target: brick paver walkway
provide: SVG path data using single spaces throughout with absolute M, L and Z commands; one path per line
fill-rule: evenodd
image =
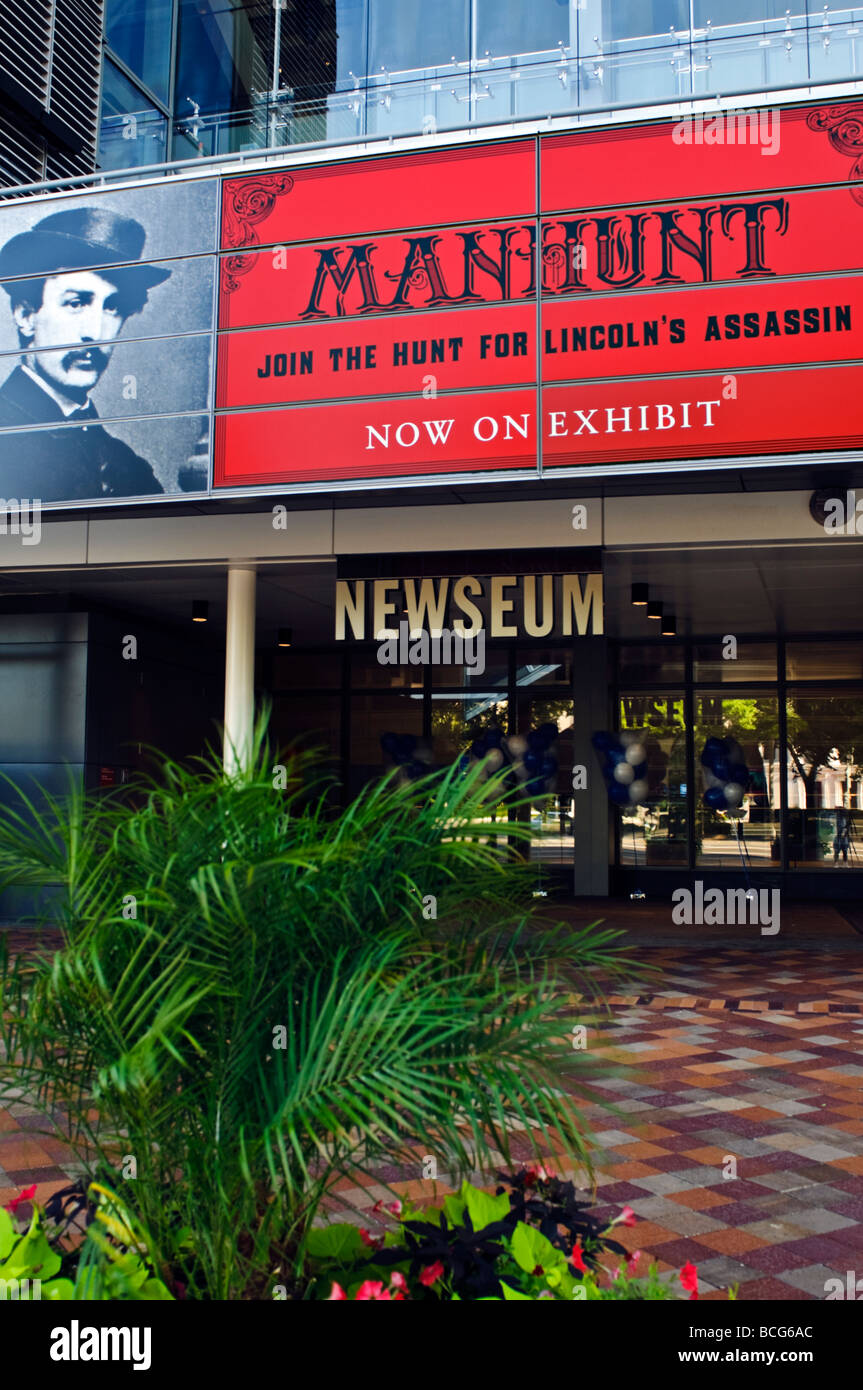
M 740 1300 L 825 1298 L 825 1281 L 863 1270 L 863 940 L 851 931 L 832 943 L 778 946 L 760 950 L 734 945 L 684 952 L 677 946 L 650 949 L 650 962 L 662 971 L 641 994 L 615 994 L 609 1018 L 597 1028 L 618 1071 L 597 1085 L 619 1113 L 592 1106 L 586 1113 L 599 1146 L 594 1155 L 599 1212 L 612 1217 L 627 1203 L 639 1217 L 635 1227 L 615 1231 L 623 1242 L 671 1273 L 689 1259 L 697 1265 L 703 1294 L 722 1299 L 729 1284 L 738 1284 Z M 76 1173 L 61 1142 L 35 1133 L 43 1122 L 20 1102 L 0 1107 L 0 1205 L 34 1181 L 40 1202 Z M 420 1147 L 413 1170 L 380 1168 L 373 1183 L 339 1182 L 333 1208 L 374 1228 L 373 1203 L 394 1193 L 418 1199 L 440 1195 L 448 1176 L 439 1171 L 437 1185 L 422 1178 L 425 1155 Z M 528 1156 L 527 1146 L 516 1140 L 517 1156 Z

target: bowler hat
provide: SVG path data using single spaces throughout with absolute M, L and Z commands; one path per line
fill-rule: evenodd
M 87 207 L 58 212 L 43 219 L 29 230 L 12 237 L 0 251 L 0 282 L 11 276 L 37 278 L 66 270 L 113 266 L 118 262 L 139 261 L 147 234 L 139 222 L 106 209 Z M 122 276 L 124 282 L 133 281 L 140 289 L 145 290 L 168 279 L 172 271 L 152 265 L 125 265 L 111 273 L 112 281 Z M 3 288 L 11 293 L 14 286 L 3 283 Z

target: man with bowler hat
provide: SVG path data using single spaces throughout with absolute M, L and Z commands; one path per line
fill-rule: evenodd
M 104 208 L 69 209 L 43 218 L 28 231 L 15 236 L 0 249 L 0 281 L 9 298 L 22 352 L 21 360 L 0 388 L 0 430 L 39 424 L 49 428 L 0 435 L 0 496 L 50 501 L 145 495 L 164 491 L 148 462 L 103 428 L 89 395 L 104 373 L 126 318 L 143 310 L 150 289 L 166 280 L 172 271 L 139 263 L 146 236 L 140 223 Z

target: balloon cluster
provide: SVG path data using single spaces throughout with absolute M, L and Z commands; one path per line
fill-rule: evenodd
M 730 738 L 719 738 L 712 736 L 706 740 L 701 757 L 701 761 L 706 788 L 703 799 L 705 804 L 712 809 L 719 811 L 733 810 L 739 807 L 752 778 L 745 764 L 743 751 L 738 743 Z
M 507 738 L 499 728 L 492 728 L 474 740 L 464 760 L 464 766 L 481 761 L 487 774 L 493 775 L 507 768 L 506 786 L 511 792 L 521 788 L 529 797 L 536 798 L 552 793 L 556 787 L 558 760 L 551 748 L 558 736 L 558 727 L 552 723 L 545 723 L 523 735 L 512 735 Z
M 637 734 L 631 730 L 616 734 L 606 731 L 593 733 L 591 741 L 594 748 L 603 761 L 603 773 L 611 801 L 618 805 L 641 805 L 648 799 L 648 768 L 646 751 Z
M 409 733 L 397 734 L 388 730 L 381 735 L 380 742 L 382 750 L 403 773 L 411 780 L 419 777 L 428 771 L 429 758 L 426 749 L 420 745 L 417 736 Z

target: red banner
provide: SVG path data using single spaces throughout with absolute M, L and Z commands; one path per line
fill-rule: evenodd
M 536 472 L 536 392 L 526 390 L 443 397 L 438 400 L 406 399 L 263 411 L 251 411 L 219 416 L 216 423 L 216 486 L 356 479 L 520 468 Z
M 704 195 L 707 189 L 713 197 L 757 191 L 859 181 L 863 143 L 860 103 L 846 102 L 835 105 L 761 108 L 744 113 L 719 111 L 688 118 L 626 126 L 616 125 L 541 138 L 541 211 L 547 212 L 605 206 L 620 202 L 622 192 L 628 202 L 653 202 Z
M 863 276 L 842 276 L 818 280 L 688 289 L 639 295 L 635 302 L 611 297 L 544 302 L 542 316 L 542 372 L 544 382 L 679 372 L 683 369 L 726 372 L 753 367 L 810 363 L 816 361 L 863 359 Z
M 840 367 L 742 373 L 738 376 L 665 378 L 554 387 L 543 391 L 544 439 L 543 466 L 597 464 L 639 460 L 694 459 L 724 455 L 781 453 L 856 447 L 863 445 L 863 416 L 860 409 L 861 367 Z
M 432 398 L 438 391 L 530 384 L 536 381 L 536 310 L 534 305 L 503 305 L 472 310 L 454 320 L 450 314 L 439 314 L 285 327 L 220 335 L 217 380 L 217 405 L 234 407 L 356 397 L 368 397 L 411 393 Z
M 215 470 L 217 487 L 537 468 L 537 432 L 545 466 L 857 448 L 861 432 L 852 404 L 859 395 L 860 367 L 849 365 L 863 358 L 863 124 L 861 103 L 762 110 L 748 122 L 735 113 L 446 148 L 258 173 L 224 182 L 216 400 L 217 416 Z M 539 432 L 535 413 L 540 382 L 544 382 Z M 543 215 L 536 208 L 537 158 Z

